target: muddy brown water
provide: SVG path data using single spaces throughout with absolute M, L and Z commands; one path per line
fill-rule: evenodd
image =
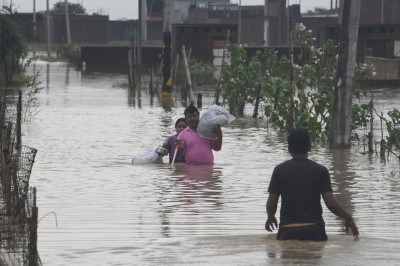
M 324 207 L 324 215 L 329 241 L 322 243 L 291 241 L 275 241 L 276 234 L 264 231 L 266 191 L 274 165 L 289 158 L 284 140 L 261 120 L 256 122 L 241 118 L 224 128 L 223 150 L 215 153 L 215 165 L 204 167 L 189 167 L 179 164 L 172 167 L 167 163 L 131 165 L 131 157 L 154 148 L 172 133 L 175 120 L 181 117 L 184 109 L 177 100 L 170 112 L 163 109 L 157 98 L 151 106 L 148 93 L 143 92 L 140 105 L 128 97 L 128 91 L 115 85 L 127 82 L 125 75 L 81 72 L 60 63 L 47 63 L 38 61 L 35 65 L 36 70 L 40 70 L 44 88 L 38 96 L 40 106 L 32 121 L 23 125 L 23 144 L 36 148 L 38 152 L 29 184 L 37 188 L 37 203 L 39 210 L 38 249 L 43 265 L 306 265 L 398 265 L 400 257 L 400 163 L 396 160 L 382 162 L 379 157 L 362 154 L 363 147 L 357 146 L 347 150 L 332 150 L 322 147 L 314 147 L 309 157 L 327 166 L 331 173 L 334 192 L 345 208 L 353 214 L 360 230 L 360 240 L 355 240 L 344 232 L 343 221 L 335 217 Z M 383 109 L 396 107 L 400 99 L 400 93 L 392 89 L 378 89 L 375 94 Z M 212 94 L 203 93 L 203 109 L 212 103 Z

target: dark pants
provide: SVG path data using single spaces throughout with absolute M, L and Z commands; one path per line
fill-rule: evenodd
M 328 239 L 326 234 L 325 227 L 326 226 L 322 225 L 315 224 L 313 225 L 302 226 L 288 227 L 284 227 L 280 226 L 277 236 L 277 240 L 304 240 L 321 241 L 325 241 Z

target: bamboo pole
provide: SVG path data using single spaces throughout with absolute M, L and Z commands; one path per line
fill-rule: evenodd
M 138 36 L 138 30 L 136 27 L 132 30 L 134 31 L 133 35 L 134 33 L 132 44 L 131 59 L 131 63 L 133 67 L 132 74 L 133 81 L 133 85 L 136 91 L 137 85 L 137 77 L 138 59 L 138 44 L 137 40 Z
M 201 109 L 202 107 L 202 93 L 198 93 L 197 96 L 197 108 Z
M 30 225 L 30 237 L 28 247 L 29 245 L 29 266 L 34 266 L 38 265 L 38 258 L 37 241 L 38 233 L 37 235 L 38 221 L 38 208 L 36 205 L 36 188 L 33 188 L 33 198 L 34 198 L 33 202 L 31 218 Z
M 289 19 L 288 32 L 289 56 L 289 83 L 288 87 L 289 101 L 288 115 L 287 117 L 286 128 L 288 132 L 292 131 L 295 127 L 294 108 L 294 94 L 295 92 L 294 87 L 293 66 L 294 62 L 293 55 L 293 50 L 292 29 L 292 24 L 290 20 Z
M 184 44 L 182 47 L 182 52 L 185 69 L 186 75 L 186 77 L 188 84 L 190 98 L 190 102 L 193 102 L 194 104 L 194 97 L 192 87 L 192 83 L 190 73 L 190 71 L 187 59 L 186 50 Z
M 252 118 L 256 118 L 258 117 L 258 113 L 260 101 L 261 88 L 261 84 L 258 84 L 256 90 L 256 100 L 254 109 Z
M 11 183 L 10 152 L 10 141 L 9 143 L 11 136 L 11 123 L 7 123 L 9 124 L 3 128 L 6 131 L 5 134 L 3 132 L 2 147 L 2 172 L 3 184 L 2 182 L 3 188 L 3 195 L 5 204 L 6 214 L 10 216 L 12 208 L 11 187 Z
M 150 79 L 149 90 L 151 98 L 155 97 L 154 96 L 154 89 L 153 78 L 154 80 L 153 75 L 154 75 L 153 66 L 151 66 L 150 75 Z
M 171 32 L 164 32 L 163 37 L 163 61 L 162 59 L 163 67 L 162 71 L 163 75 L 163 85 L 162 89 L 163 97 L 172 99 L 172 85 L 173 83 L 171 75 L 171 45 L 172 39 Z
M 381 158 L 385 158 L 386 154 L 385 156 L 386 146 L 386 142 L 384 138 L 383 129 L 383 113 L 381 113 L 380 120 L 381 136 L 381 141 L 380 145 L 381 143 L 380 149 L 381 155 L 380 153 Z
M 373 96 L 371 97 L 370 106 L 370 131 L 368 135 L 368 151 L 369 153 L 373 153 L 373 139 L 374 135 L 373 132 L 374 128 L 373 125 L 374 121 L 373 112 Z
M 131 47 L 128 51 L 128 84 L 130 92 L 131 97 L 135 98 L 135 92 L 134 79 L 133 75 L 132 58 L 132 50 Z
M 21 149 L 22 143 L 21 138 L 22 132 L 21 134 L 22 112 L 22 92 L 23 91 L 19 90 L 19 94 L 17 108 L 17 112 L 16 131 L 16 147 L 19 152 Z
M 173 80 L 174 83 L 173 84 L 176 88 L 177 86 L 177 76 L 179 61 L 180 57 L 179 53 L 178 53 L 176 58 L 174 71 Z
M 20 186 L 19 188 L 18 177 L 19 163 L 21 156 L 22 147 L 21 140 L 21 133 L 22 111 L 22 93 L 20 89 L 17 106 L 16 130 L 16 141 L 15 146 L 16 152 L 16 156 L 14 156 L 14 159 L 11 159 L 10 164 L 13 170 L 10 174 L 11 174 L 14 190 L 13 197 L 14 195 L 14 202 L 13 206 L 17 209 L 17 213 L 19 211 L 23 211 L 25 210 L 24 205 L 25 201 L 20 201 L 19 193 L 21 190 Z M 13 154 L 12 150 L 9 155 Z
M 228 30 L 227 33 L 224 47 L 220 71 L 220 76 L 219 78 L 217 87 L 215 93 L 215 98 L 214 103 L 218 105 L 222 105 L 221 104 L 219 101 L 219 99 L 221 91 L 221 75 L 223 66 L 225 62 L 226 54 L 226 48 L 229 43 L 230 35 L 230 30 Z M 222 103 L 224 101 L 223 99 Z

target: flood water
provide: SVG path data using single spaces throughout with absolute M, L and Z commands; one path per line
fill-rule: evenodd
M 223 129 L 224 139 L 222 151 L 215 153 L 215 165 L 204 167 L 189 167 L 177 164 L 172 168 L 168 163 L 131 165 L 131 157 L 155 148 L 174 132 L 174 121 L 183 115 L 184 107 L 177 101 L 171 111 L 165 111 L 156 97 L 152 106 L 147 92 L 142 92 L 141 104 L 129 98 L 127 90 L 116 85 L 127 82 L 126 75 L 80 72 L 61 63 L 47 63 L 38 61 L 35 65 L 45 88 L 37 95 L 40 105 L 31 122 L 23 125 L 23 144 L 39 149 L 29 184 L 37 188 L 37 204 L 39 208 L 38 249 L 41 260 L 44 266 L 97 265 L 398 265 L 400 258 L 400 163 L 394 159 L 384 162 L 377 156 L 362 154 L 363 147 L 333 151 L 323 147 L 314 147 L 309 157 L 327 166 L 331 173 L 334 193 L 345 208 L 353 214 L 361 234 L 359 241 L 345 234 L 342 220 L 337 218 L 324 207 L 324 215 L 329 241 L 322 243 L 291 241 L 275 241 L 276 232 L 271 234 L 263 229 L 266 218 L 265 204 L 270 176 L 275 165 L 289 158 L 284 139 L 262 121 L 239 119 Z M 384 108 L 395 108 L 400 99 L 400 93 L 395 90 L 377 90 L 377 97 Z M 203 95 L 203 109 L 212 103 L 212 93 Z

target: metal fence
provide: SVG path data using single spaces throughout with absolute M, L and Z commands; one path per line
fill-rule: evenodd
M 400 151 L 399 147 L 400 145 L 399 141 L 400 137 L 400 125 L 386 116 L 380 111 L 376 109 L 372 100 L 369 104 L 369 111 L 365 115 L 365 123 L 353 131 L 353 136 L 352 143 L 358 146 L 362 153 L 376 154 L 386 160 L 391 159 L 400 160 Z M 391 128 L 388 128 L 388 123 L 391 123 Z
M 36 189 L 29 186 L 29 181 L 37 150 L 27 146 L 21 145 L 21 92 L 19 96 L 16 110 L 16 114 L 12 114 L 5 106 L 5 97 L 2 98 L 1 105 L 1 149 L 0 156 L 1 160 L 0 167 L 0 177 L 1 181 L 0 186 L 0 265 L 41 265 L 37 249 L 37 241 L 38 209 L 36 205 Z

